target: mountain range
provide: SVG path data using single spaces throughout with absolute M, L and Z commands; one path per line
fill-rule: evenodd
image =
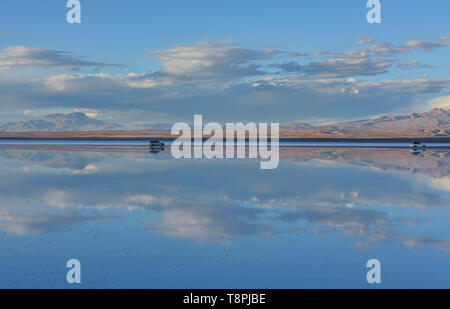
M 0 132 L 31 132 L 68 131 L 101 131 L 116 130 L 122 128 L 122 126 L 115 124 L 107 124 L 102 121 L 91 118 L 80 112 L 64 114 L 61 113 L 48 115 L 40 118 L 12 123 L 8 123 L 0 126 Z
M 415 113 L 400 115 L 386 115 L 376 118 L 342 123 L 314 126 L 308 124 L 303 122 L 294 122 L 282 125 L 280 127 L 283 136 L 310 137 L 408 137 L 412 136 L 421 137 L 446 137 L 450 136 L 450 110 L 440 109 L 435 109 L 424 113 Z
M 314 126 L 301 121 L 284 124 L 280 126 L 280 136 L 286 138 L 292 137 L 303 138 L 309 137 L 318 138 L 326 137 L 335 138 L 358 137 L 450 137 L 450 110 L 440 109 L 434 109 L 428 112 L 399 115 L 385 115 L 377 118 L 332 124 Z M 102 132 L 159 131 L 170 131 L 171 125 L 166 123 L 160 124 L 135 127 L 128 127 L 91 118 L 80 112 L 65 114 L 54 114 L 35 119 L 0 125 L 0 132 L 78 132 Z
M 161 123 L 136 126 L 124 126 L 112 123 L 106 123 L 100 120 L 94 119 L 81 112 L 75 112 L 73 113 L 63 114 L 61 113 L 48 115 L 38 118 L 25 121 L 16 122 L 0 125 L 0 132 L 55 132 L 70 131 L 74 132 L 89 131 L 128 131 L 153 130 L 162 131 L 171 129 L 172 125 L 167 123 Z

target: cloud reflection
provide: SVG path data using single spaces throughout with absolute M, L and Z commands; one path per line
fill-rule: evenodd
M 203 242 L 228 243 L 245 236 L 274 237 L 284 234 L 309 233 L 313 234 L 338 233 L 352 238 L 357 246 L 365 248 L 377 243 L 395 242 L 407 246 L 420 246 L 431 245 L 442 250 L 449 250 L 449 239 L 443 239 L 439 232 L 443 218 L 449 217 L 450 199 L 448 187 L 449 165 L 447 160 L 450 154 L 448 150 L 429 150 L 421 156 L 413 156 L 401 149 L 281 149 L 281 167 L 268 175 L 257 169 L 257 162 L 242 160 L 172 160 L 169 154 L 150 155 L 145 147 L 121 149 L 108 148 L 28 149 L 10 147 L 0 149 L 0 173 L 9 175 L 8 181 L 0 183 L 0 229 L 5 233 L 23 235 L 64 230 L 90 220 L 102 220 L 110 218 L 113 210 L 120 210 L 122 217 L 137 209 L 155 214 L 159 220 L 146 229 L 151 232 Z M 422 235 L 411 232 L 411 227 L 419 229 L 424 222 L 435 222 L 436 229 L 430 228 Z M 51 171 L 70 168 L 75 173 L 59 174 Z M 25 172 L 24 167 L 34 172 Z

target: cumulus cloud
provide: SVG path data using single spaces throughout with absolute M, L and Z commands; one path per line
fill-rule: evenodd
M 357 45 L 368 45 L 368 48 L 347 50 L 339 53 L 332 53 L 321 50 L 313 52 L 313 55 L 327 55 L 328 60 L 317 61 L 302 65 L 297 62 L 293 61 L 280 64 L 271 65 L 287 73 L 293 73 L 304 74 L 312 78 L 335 78 L 361 76 L 370 76 L 384 74 L 388 72 L 393 63 L 392 57 L 398 54 L 416 50 L 429 51 L 439 48 L 450 46 L 450 37 L 440 37 L 437 42 L 432 42 L 412 40 L 398 46 L 384 42 L 378 42 L 366 35 L 356 40 Z M 396 67 L 402 69 L 427 68 L 431 68 L 430 66 L 422 65 L 419 60 L 410 60 L 412 61 L 399 62 Z
M 0 99 L 4 108 L 21 109 L 17 113 L 23 114 L 24 110 L 35 111 L 37 106 L 48 109 L 64 107 L 74 109 L 93 110 L 103 115 L 107 109 L 110 114 L 132 109 L 138 113 L 165 114 L 164 122 L 184 120 L 194 113 L 200 112 L 218 121 L 233 119 L 241 121 L 249 120 L 260 121 L 287 121 L 298 120 L 299 115 L 310 118 L 344 117 L 349 118 L 366 117 L 415 105 L 413 96 L 438 93 L 450 86 L 448 77 L 381 80 L 382 75 L 400 69 L 429 68 L 418 60 L 402 61 L 398 57 L 401 53 L 413 50 L 429 50 L 447 46 L 450 38 L 443 37 L 429 45 L 412 40 L 398 46 L 388 43 L 378 42 L 367 36 L 362 36 L 355 43 L 366 46 L 335 53 L 318 50 L 314 51 L 287 52 L 273 49 L 258 49 L 242 47 L 231 41 L 202 42 L 176 46 L 148 52 L 161 62 L 161 69 L 153 72 L 106 73 L 102 72 L 56 74 L 52 72 L 37 77 L 27 76 L 12 79 L 10 75 L 19 71 L 0 71 Z M 0 51 L 0 69 L 34 67 L 42 68 L 59 67 L 74 69 L 82 67 L 98 67 L 111 65 L 107 63 L 86 61 L 65 52 L 25 47 L 10 47 Z
M 316 56 L 329 54 L 329 52 L 324 50 L 317 50 L 313 52 L 313 55 L 317 55 Z
M 429 100 L 428 99 L 427 105 L 431 107 L 429 108 L 439 108 L 446 109 L 450 110 L 450 96 L 443 96 L 445 97 L 440 97 Z
M 429 185 L 436 189 L 450 192 L 450 176 L 448 177 L 436 178 L 432 178 L 428 179 L 428 181 Z
M 13 95 L 20 97 L 25 91 L 15 93 L 16 89 L 26 89 L 27 96 L 36 100 L 19 103 L 27 110 L 35 109 L 36 105 L 45 108 L 64 105 L 70 107 L 99 110 L 102 114 L 127 110 L 148 111 L 147 118 L 152 119 L 157 114 L 164 114 L 160 121 L 165 122 L 191 120 L 193 113 L 202 113 L 206 117 L 219 121 L 232 119 L 236 121 L 281 121 L 286 122 L 298 120 L 299 114 L 303 119 L 319 116 L 323 119 L 341 117 L 365 117 L 388 112 L 394 109 L 415 106 L 415 96 L 438 94 L 450 86 L 450 77 L 371 81 L 353 77 L 333 78 L 316 78 L 303 74 L 290 73 L 288 74 L 267 75 L 246 80 L 222 83 L 211 81 L 200 83 L 195 79 L 162 79 L 151 74 L 68 74 L 51 76 L 36 83 L 5 87 L 0 89 L 3 96 L 14 91 Z M 11 108 L 17 107 L 20 100 L 15 100 Z
M 406 70 L 421 68 L 432 68 L 432 66 L 424 65 L 418 60 L 411 60 L 409 61 L 403 62 L 399 62 L 397 65 L 398 68 L 403 69 L 408 69 Z
M 291 53 L 291 56 L 294 57 L 305 57 L 309 55 L 309 53 L 305 52 L 295 52 Z
M 388 72 L 388 70 L 392 63 L 389 59 L 347 59 L 339 58 L 337 59 L 333 59 L 316 62 L 312 62 L 306 65 L 301 65 L 295 62 L 291 62 L 282 64 L 275 64 L 274 66 L 288 73 L 302 73 L 313 78 L 338 78 L 356 76 L 362 76 L 383 74 Z
M 32 234 L 46 233 L 48 232 L 64 230 L 72 226 L 93 220 L 105 219 L 97 215 L 90 217 L 81 215 L 75 212 L 61 213 L 41 213 L 37 214 L 21 213 L 17 213 L 0 209 L 0 230 L 6 233 L 20 236 Z
M 164 68 L 164 72 L 176 75 L 187 75 L 200 77 L 204 78 L 222 76 L 230 76 L 237 77 L 258 75 L 265 74 L 260 69 L 260 65 L 253 63 L 256 61 L 266 60 L 271 58 L 278 51 L 270 50 L 259 50 L 243 48 L 239 47 L 231 41 L 220 41 L 216 42 L 201 42 L 191 45 L 183 45 L 161 50 L 151 51 L 150 54 L 154 55 L 161 61 Z
M 41 68 L 62 67 L 70 69 L 79 69 L 83 67 L 91 67 L 100 68 L 108 66 L 119 66 L 118 64 L 102 62 L 95 62 L 83 60 L 83 59 L 66 52 L 58 50 L 51 50 L 39 48 L 23 46 L 9 46 L 0 51 L 0 70 L 16 68 Z
M 62 190 L 52 190 L 44 194 L 43 201 L 44 203 L 50 206 L 60 208 L 67 208 L 74 207 L 75 205 L 69 192 Z
M 399 53 L 408 52 L 418 50 L 427 51 L 431 51 L 437 48 L 447 47 L 450 46 L 450 36 L 442 36 L 435 42 L 424 41 L 414 40 L 410 40 L 398 46 L 394 46 L 393 44 L 382 42 L 378 42 L 366 35 L 356 40 L 357 45 L 370 45 L 370 51 L 377 54 L 379 56 L 394 55 L 392 54 Z
M 448 209 L 448 196 L 431 191 L 429 186 L 422 184 L 422 177 L 410 177 L 414 174 L 405 174 L 403 178 L 393 171 L 397 169 L 412 173 L 413 168 L 407 169 L 392 156 L 397 150 L 386 150 L 387 154 L 376 154 L 377 160 L 370 160 L 359 150 L 353 150 L 350 157 L 348 151 L 312 150 L 285 150 L 290 157 L 296 157 L 300 160 L 313 160 L 326 164 L 319 166 L 309 163 L 302 166 L 291 164 L 269 179 L 259 179 L 256 172 L 243 173 L 244 178 L 230 186 L 222 186 L 223 182 L 213 183 L 206 178 L 198 179 L 200 183 L 193 181 L 192 171 L 197 171 L 198 167 L 191 164 L 177 164 L 177 159 L 161 168 L 161 161 L 149 157 L 138 147 L 133 150 L 104 149 L 64 150 L 58 149 L 50 150 L 22 149 L 3 150 L 1 172 L 9 174 L 9 185 L 0 186 L 0 230 L 20 235 L 66 229 L 89 220 L 109 218 L 104 213 L 96 210 L 111 205 L 120 209 L 149 211 L 156 212 L 158 221 L 151 220 L 149 231 L 187 239 L 202 241 L 227 242 L 249 235 L 262 236 L 286 233 L 288 228 L 303 229 L 307 231 L 335 231 L 357 237 L 367 244 L 384 241 L 394 241 L 403 229 L 406 222 L 421 223 L 420 219 L 400 216 L 401 221 L 391 218 L 389 209 L 395 207 L 394 213 L 398 213 L 398 207 L 430 209 L 437 207 Z M 97 162 L 99 156 L 112 166 L 98 175 L 64 175 L 64 183 L 50 170 L 41 170 L 37 175 L 28 175 L 28 180 L 24 183 L 21 170 L 11 170 L 11 162 L 26 162 L 26 166 L 42 164 L 65 167 L 75 161 L 82 161 L 86 167 Z M 230 162 L 219 162 L 215 165 L 225 182 L 246 166 L 239 164 L 230 169 Z M 337 181 L 343 161 L 348 175 L 346 181 Z M 389 166 L 386 170 L 377 170 L 360 166 L 363 160 L 369 167 L 378 167 L 380 162 Z M 432 166 L 439 170 L 438 155 L 431 154 Z M 7 196 L 13 185 L 17 192 L 24 192 L 21 196 Z M 92 183 L 101 183 L 108 186 L 110 190 L 98 190 Z M 138 184 L 124 191 L 122 184 L 131 182 Z M 187 177 L 173 178 L 172 170 Z M 65 187 L 75 182 L 79 184 L 69 191 Z M 401 162 L 413 159 L 399 154 Z M 438 187 L 448 188 L 448 181 L 444 181 Z M 30 200 L 34 214 L 28 215 L 30 207 Z M 371 185 L 375 180 L 381 185 L 375 187 Z M 394 189 L 390 184 L 395 180 L 397 184 Z M 416 161 L 416 166 L 425 164 L 421 161 Z M 285 185 L 278 186 L 282 178 Z M 430 236 L 440 231 L 430 231 Z M 323 155 L 330 161 L 324 162 Z M 78 211 L 86 216 L 79 216 Z
M 450 36 L 441 36 L 437 42 L 420 41 L 416 40 L 411 40 L 406 42 L 401 46 L 399 47 L 399 51 L 404 51 L 421 50 L 430 51 L 436 48 L 438 48 L 450 46 Z
M 289 76 L 274 76 L 263 78 L 258 81 L 261 87 L 281 88 L 298 89 L 314 89 L 323 93 L 331 94 L 335 94 L 349 90 L 358 90 L 367 94 L 385 95 L 388 96 L 412 93 L 417 94 L 437 93 L 450 86 L 450 77 L 433 79 L 427 78 L 395 80 L 379 81 L 369 81 L 365 80 L 359 81 L 353 78 L 347 79 L 306 79 L 299 75 L 293 75 Z
M 389 80 L 385 81 L 375 82 L 364 81 L 357 83 L 357 87 L 368 92 L 372 92 L 376 91 L 377 95 L 396 95 L 419 94 L 426 94 L 439 93 L 444 89 L 450 86 L 450 77 L 446 77 L 444 78 L 438 78 L 434 79 L 428 78 L 411 79 L 397 80 Z
M 201 195 L 184 198 L 178 196 L 170 197 L 165 197 L 145 194 L 143 195 L 132 195 L 125 198 L 124 202 L 132 207 L 137 207 L 159 211 L 162 215 L 162 221 L 155 227 L 151 231 L 178 237 L 195 239 L 199 241 L 228 242 L 229 239 L 249 234 L 271 234 L 272 230 L 270 227 L 254 222 L 261 211 L 254 209 L 246 209 L 241 207 L 236 201 L 225 195 Z
M 126 81 L 132 78 L 127 74 L 115 75 L 100 73 L 98 74 L 62 74 L 54 75 L 44 78 L 40 82 L 46 90 L 57 92 L 106 92 L 122 90 L 127 86 Z
M 390 43 L 380 42 L 375 41 L 374 39 L 366 35 L 365 35 L 355 41 L 359 45 L 367 45 L 371 48 L 367 50 L 370 53 L 367 55 L 378 56 L 389 56 L 396 52 L 396 50 L 394 46 Z

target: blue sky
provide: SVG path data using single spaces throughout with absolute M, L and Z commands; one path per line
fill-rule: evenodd
M 449 108 L 450 20 L 450 4 L 447 0 L 425 1 L 382 1 L 382 24 L 367 24 L 366 0 L 330 1 L 131 1 L 82 0 L 82 24 L 66 23 L 66 1 L 46 0 L 42 1 L 4 0 L 0 6 L 0 122 L 19 120 L 55 112 L 85 111 L 101 119 L 128 124 L 186 121 L 192 120 L 194 113 L 202 113 L 210 121 L 271 121 L 284 122 L 300 120 L 316 123 L 365 118 L 387 113 L 423 111 L 436 107 Z

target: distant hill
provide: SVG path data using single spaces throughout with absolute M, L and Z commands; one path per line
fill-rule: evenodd
M 314 126 L 301 121 L 284 124 L 280 126 L 280 138 L 384 138 L 403 137 L 407 138 L 414 137 L 450 137 L 450 110 L 435 109 L 429 112 L 400 115 L 387 115 L 372 119 L 325 125 Z M 119 138 L 143 138 L 152 136 L 165 137 L 170 137 L 171 124 L 164 123 L 135 126 L 123 126 L 116 124 L 112 124 L 91 118 L 82 113 L 72 113 L 68 114 L 55 114 L 36 119 L 0 125 L 1 138 L 10 138 L 29 137 L 33 135 L 44 138 L 50 138 L 58 136 L 70 138 L 71 134 L 75 137 L 79 137 L 87 135 L 92 138 Z
M 173 126 L 173 124 L 167 123 L 154 123 L 152 124 L 137 125 L 135 126 L 125 127 L 124 130 L 135 130 L 135 131 L 139 130 L 158 131 L 170 131 Z
M 312 129 L 313 127 L 313 126 L 307 123 L 303 122 L 292 122 L 287 124 L 281 125 L 282 130 L 283 129 L 289 129 L 296 130 L 301 129 L 299 130 L 308 129 Z
M 317 126 L 310 126 L 302 122 L 295 122 L 286 124 L 281 126 L 283 136 L 326 137 L 407 137 L 415 136 L 418 137 L 450 137 L 450 110 L 438 109 L 433 109 L 432 111 L 421 113 L 415 113 L 403 115 L 387 115 L 373 119 Z
M 49 115 L 36 119 L 0 125 L 0 132 L 40 132 L 63 131 L 100 131 L 117 130 L 122 128 L 122 126 L 115 124 L 104 123 L 103 121 L 93 119 L 80 112 L 75 112 L 77 113 L 62 114 L 61 113 Z

